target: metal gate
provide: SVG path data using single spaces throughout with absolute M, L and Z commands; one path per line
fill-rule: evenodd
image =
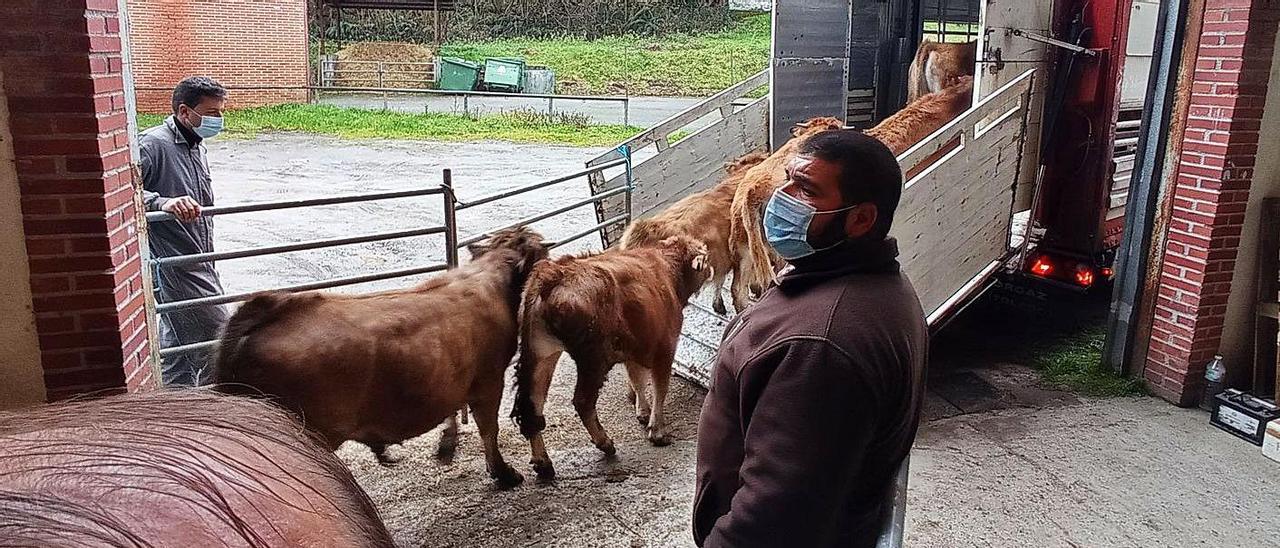
M 445 243 L 443 260 L 412 267 L 230 294 L 159 303 L 155 307 L 156 316 L 189 309 L 243 302 L 264 291 L 296 292 L 327 289 L 440 272 L 460 265 L 459 250 L 500 230 L 533 224 L 610 199 L 621 199 L 621 209 L 609 218 L 549 244 L 553 250 L 616 225 L 623 226 L 630 221 L 632 190 L 630 150 L 622 146 L 616 158 L 567 175 L 505 190 L 468 201 L 457 200 L 450 169 L 444 170 L 441 183 L 427 188 L 332 197 L 264 202 L 204 208 L 200 215 L 212 217 L 256 212 L 348 204 L 357 204 L 384 200 L 439 196 L 444 221 L 440 225 L 411 227 L 403 230 L 246 248 L 235 250 L 157 258 L 149 260 L 151 268 L 174 268 L 192 264 L 260 257 L 302 251 L 423 236 L 443 236 Z M 585 198 L 491 229 L 463 231 L 457 217 L 459 212 L 483 207 L 555 185 L 582 181 L 590 176 L 621 168 L 612 186 L 595 191 Z M 216 339 L 160 349 L 160 360 L 188 353 L 212 350 L 219 343 Z M 171 214 L 160 212 L 147 212 L 147 223 L 178 222 Z

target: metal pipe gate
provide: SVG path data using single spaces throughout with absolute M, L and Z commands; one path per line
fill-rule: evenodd
M 621 158 L 560 177 L 513 188 L 464 202 L 457 199 L 451 170 L 445 168 L 440 185 L 428 188 L 308 199 L 288 200 L 208 207 L 201 211 L 201 216 L 214 216 L 441 195 L 444 224 L 402 230 L 245 248 L 237 250 L 154 258 L 149 261 L 151 269 L 170 268 L 201 263 L 276 255 L 293 252 L 422 236 L 443 235 L 445 240 L 445 256 L 443 261 L 406 268 L 245 292 L 158 303 L 155 311 L 156 315 L 205 306 L 216 306 L 245 301 L 265 291 L 299 292 L 325 289 L 445 271 L 460 265 L 459 250 L 488 237 L 491 233 L 543 221 L 589 205 L 593 206 L 608 198 L 624 195 L 627 208 L 622 213 L 554 242 L 548 242 L 549 248 L 558 248 L 618 224 L 625 226 L 631 219 L 631 194 L 634 189 L 631 174 L 632 157 L 629 147 L 623 146 L 617 150 Z M 597 192 L 573 203 L 535 214 L 506 225 L 460 237 L 460 224 L 457 219 L 457 212 L 495 203 L 559 184 L 585 179 L 609 169 L 623 167 L 623 184 Z M 160 359 L 216 348 L 218 339 L 160 349 Z M 176 222 L 175 216 L 164 212 L 147 212 L 146 222 Z

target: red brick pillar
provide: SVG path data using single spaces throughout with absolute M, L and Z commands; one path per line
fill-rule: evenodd
M 1280 3 L 1273 0 L 1206 0 L 1185 130 L 1181 137 L 1181 160 L 1172 180 L 1173 213 L 1169 225 L 1144 376 L 1155 393 L 1178 405 L 1194 405 L 1202 389 L 1205 364 L 1218 352 L 1252 178 L 1280 11 Z
M 31 276 L 33 302 L 46 385 L 50 400 L 101 389 L 133 389 L 153 385 L 145 307 L 122 64 L 122 48 L 117 0 L 4 0 L 0 5 L 0 61 L 9 108 Z

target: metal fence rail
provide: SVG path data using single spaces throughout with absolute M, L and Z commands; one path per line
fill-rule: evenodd
M 555 100 L 566 101 L 601 102 L 620 103 L 623 111 L 623 125 L 630 126 L 630 106 L 631 98 L 627 96 L 598 96 L 521 93 L 469 90 L 448 90 L 383 86 L 369 87 L 323 85 L 307 88 L 318 97 L 323 93 L 343 93 L 380 94 L 385 101 L 390 94 L 403 95 L 415 95 L 463 97 L 463 111 L 470 113 L 470 97 L 486 98 L 485 97 L 547 100 L 547 114 L 555 113 Z
M 464 202 L 457 200 L 450 169 L 444 170 L 442 182 L 438 187 L 411 190 L 209 207 L 200 211 L 203 217 L 427 196 L 441 195 L 444 220 L 442 225 L 387 232 L 246 248 L 237 250 L 155 258 L 150 261 L 151 268 L 167 268 L 214 261 L 251 258 L 300 251 L 421 236 L 443 235 L 445 239 L 445 258 L 443 263 L 433 263 L 407 268 L 310 282 L 281 287 L 161 303 L 156 305 L 156 314 L 163 314 L 199 307 L 222 305 L 245 301 L 265 291 L 297 292 L 319 290 L 439 272 L 459 266 L 459 249 L 483 240 L 495 232 L 539 222 L 625 193 L 628 205 L 633 188 L 628 177 L 623 185 L 597 193 L 569 204 L 531 215 L 509 224 L 477 233 L 460 240 L 457 212 L 485 206 L 555 185 L 587 178 L 606 169 L 622 167 L 630 174 L 631 157 L 628 149 L 622 149 L 620 159 L 556 178 L 516 187 Z M 629 207 L 626 212 L 547 245 L 554 249 L 597 233 L 604 228 L 630 222 L 631 214 Z M 160 359 L 216 348 L 219 341 L 213 340 L 160 349 Z M 165 212 L 147 212 L 147 222 L 174 222 L 177 218 Z
M 421 83 L 425 86 L 436 84 L 439 70 L 436 62 L 362 61 L 325 60 L 320 63 L 320 82 L 322 86 L 343 85 L 339 83 L 352 81 L 376 83 L 376 87 L 386 87 L 387 81 Z

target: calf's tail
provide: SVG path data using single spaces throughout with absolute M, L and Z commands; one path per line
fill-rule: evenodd
M 520 330 L 519 357 L 516 365 L 515 380 L 516 395 L 511 414 L 512 418 L 519 427 L 521 434 L 527 438 L 532 438 L 545 428 L 545 417 L 537 414 L 534 404 L 533 391 L 539 361 L 532 348 L 533 322 L 538 320 L 541 311 L 540 282 L 532 278 L 526 287 L 520 312 Z

